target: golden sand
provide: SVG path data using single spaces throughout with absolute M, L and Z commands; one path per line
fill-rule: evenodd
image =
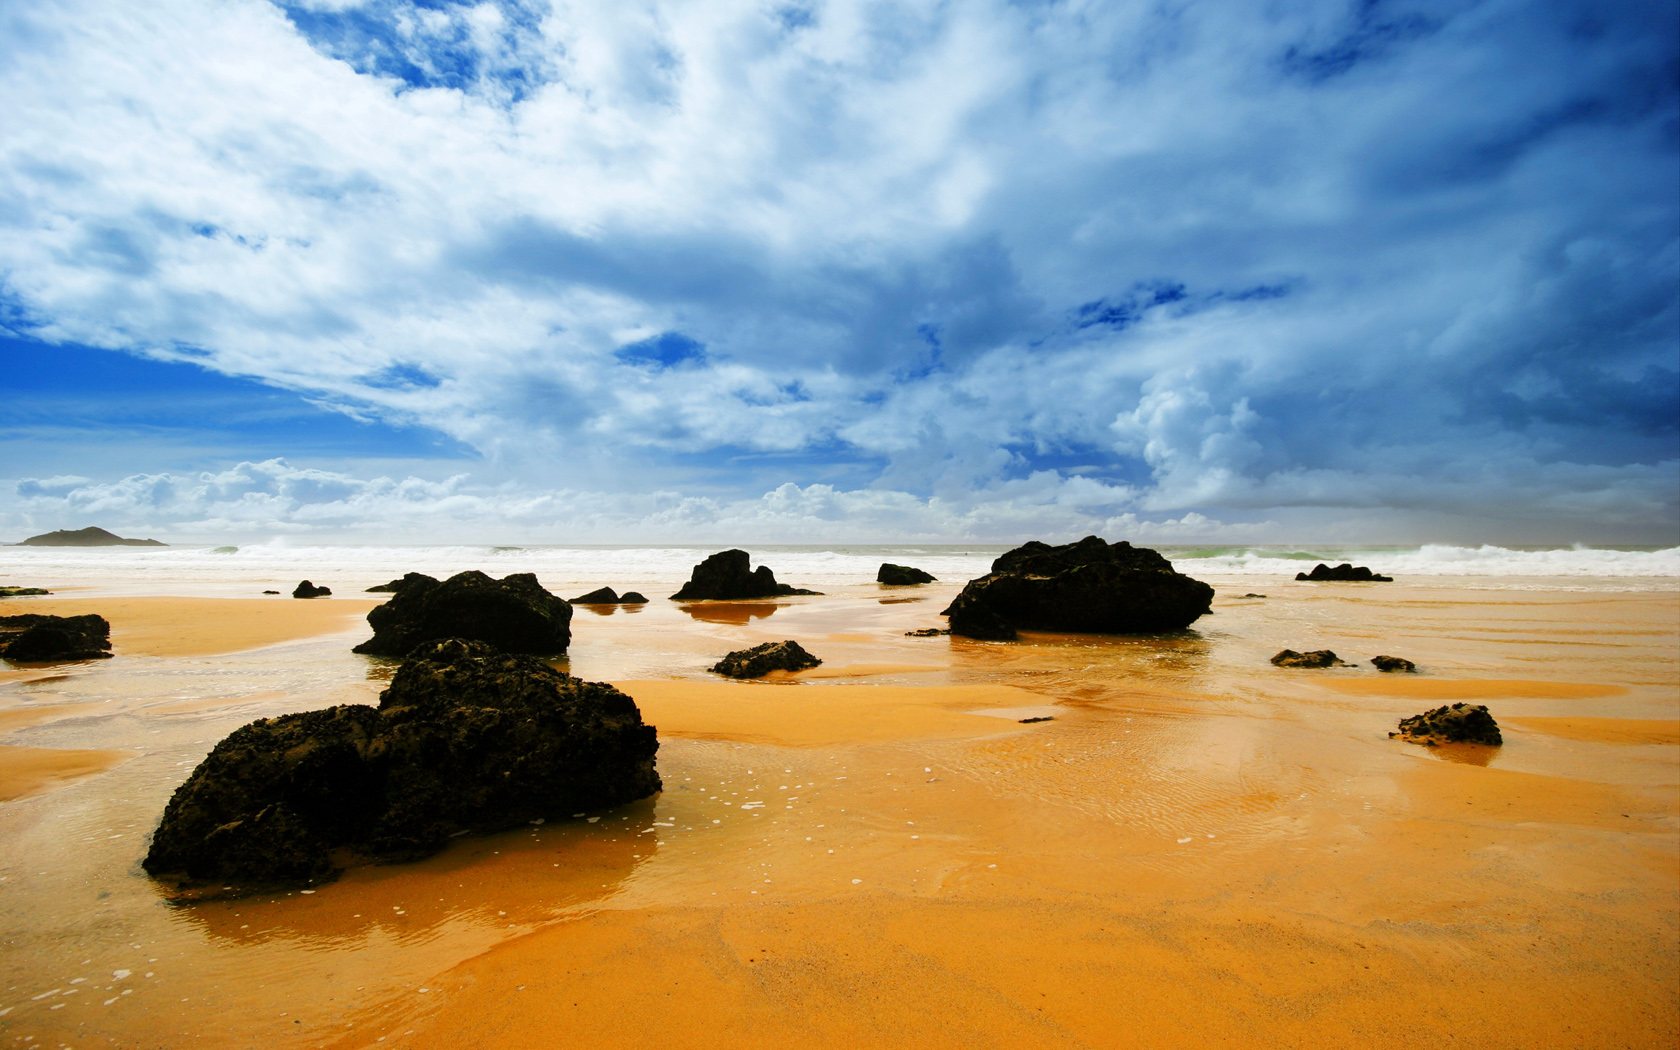
M 133 757 L 133 752 L 114 750 L 49 749 L 0 745 L 0 802 L 10 801 L 39 793 L 71 781 L 103 772 L 127 758 Z
M 0 600 L 0 616 L 28 613 L 69 616 L 97 613 L 110 621 L 113 653 L 141 656 L 196 656 L 220 654 L 306 638 L 360 625 L 368 610 L 379 602 L 367 599 L 233 599 L 152 597 L 94 598 L 37 598 Z
M 115 659 L 0 687 L 0 733 L 32 750 L 132 747 L 135 759 L 0 808 L 1 1033 L 43 1045 L 146 1047 L 1622 1047 L 1673 1046 L 1680 1029 L 1680 603 L 1673 592 L 1495 592 L 1400 584 L 1347 598 L 1285 581 L 1240 581 L 1226 590 L 1270 592 L 1267 602 L 1225 603 L 1187 635 L 1149 640 L 1034 635 L 1012 644 L 907 637 L 955 588 L 928 587 L 928 602 L 881 602 L 867 589 L 778 603 L 653 604 L 632 616 L 577 617 L 569 669 L 625 689 L 660 732 L 663 793 L 625 808 L 460 842 L 420 864 L 356 869 L 319 891 L 170 907 L 134 867 L 168 794 L 221 734 L 256 716 L 375 697 L 391 665 L 348 655 L 349 637 L 165 663 L 140 677 Z M 1504 748 L 1423 748 L 1386 737 L 1399 717 L 1456 698 L 1489 703 L 1507 731 Z M 758 683 L 724 682 L 702 670 L 725 651 L 790 636 L 828 661 L 820 670 Z M 1422 676 L 1277 670 L 1266 659 L 1283 645 L 1417 659 Z

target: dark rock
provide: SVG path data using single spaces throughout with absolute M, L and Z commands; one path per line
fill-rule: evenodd
M 386 583 L 367 588 L 364 593 L 397 593 L 410 586 L 432 584 L 437 583 L 435 579 L 420 573 L 411 572 L 405 574 L 402 578 L 393 580 Z
M 926 628 L 905 632 L 905 636 L 916 637 L 931 637 L 935 636 L 948 635 L 952 633 L 950 629 Z
M 1018 721 L 1023 724 L 1046 722 L 1054 720 L 1054 716 L 1037 716 L 1020 719 Z
M 473 569 L 442 581 L 412 573 L 419 579 L 404 584 L 389 601 L 369 611 L 367 618 L 376 635 L 353 649 L 357 653 L 402 657 L 421 643 L 454 637 L 485 642 L 505 651 L 544 654 L 564 653 L 570 642 L 571 605 L 541 587 L 534 574 L 512 574 L 499 581 Z
M 154 875 L 197 881 L 289 884 L 328 878 L 352 856 L 381 861 L 411 860 L 436 853 L 458 832 L 490 832 L 617 805 L 650 795 L 662 787 L 654 763 L 658 744 L 654 728 L 644 724 L 632 699 L 609 685 L 580 681 L 528 656 L 505 654 L 479 642 L 451 639 L 429 643 L 403 664 L 375 707 L 348 705 L 251 722 L 221 741 L 170 799 L 142 867 Z
M 277 590 L 265 590 L 261 592 L 266 595 L 277 595 L 281 593 Z
M 878 570 L 877 583 L 896 586 L 915 585 L 936 582 L 936 578 L 924 571 L 917 568 L 889 563 L 883 563 Z
M 1385 672 L 1404 672 L 1411 673 L 1416 671 L 1416 665 L 1412 662 L 1403 658 L 1383 655 L 1379 655 L 1372 658 L 1371 663 L 1379 670 Z
M 1310 573 L 1297 573 L 1296 580 L 1323 582 L 1327 581 L 1358 582 L 1392 582 L 1392 577 L 1376 574 L 1367 567 L 1356 567 L 1347 562 L 1332 568 L 1320 562 Z
M 57 546 L 80 547 L 111 546 L 168 546 L 162 542 L 151 539 L 130 539 L 119 537 L 101 528 L 91 526 L 80 530 L 57 530 L 49 533 L 33 536 L 20 542 L 18 546 Z
M 804 650 L 796 641 L 789 640 L 780 642 L 766 643 L 747 650 L 731 652 L 709 670 L 731 678 L 746 679 L 761 677 L 773 670 L 797 671 L 820 665 L 822 661 Z
M 649 600 L 639 592 L 632 591 L 623 593 L 619 598 L 619 603 L 624 605 L 635 604 L 646 604 Z
M 8 660 L 22 662 L 41 662 L 110 658 L 109 624 L 101 615 L 89 614 L 67 617 L 38 614 L 24 614 L 0 617 L 0 655 Z
M 332 592 L 329 587 L 313 585 L 310 580 L 302 580 L 292 592 L 292 597 L 296 598 L 307 599 L 326 596 L 330 596 Z
M 616 592 L 610 587 L 603 587 L 586 594 L 569 600 L 570 604 L 618 604 L 620 599 Z
M 711 555 L 693 568 L 690 580 L 671 598 L 678 601 L 747 599 L 791 595 L 815 595 L 821 592 L 799 589 L 777 582 L 769 566 L 761 566 L 755 571 L 750 570 L 750 556 L 745 550 L 733 549 Z
M 1151 549 L 1133 547 L 1126 541 L 1111 544 L 1091 535 L 1078 542 L 1054 547 L 1034 540 L 995 559 L 989 575 L 970 581 L 947 609 L 952 633 L 980 639 L 1008 640 L 1020 629 L 1089 633 L 1155 633 L 1182 629 L 1210 610 L 1213 588 L 1175 571 L 1169 561 Z
M 1416 743 L 1435 744 L 1440 742 L 1502 745 L 1502 736 L 1496 722 L 1485 705 L 1469 705 L 1461 702 L 1428 711 L 1422 714 L 1403 719 L 1398 723 L 1399 732 L 1388 734 Z
M 1271 663 L 1279 667 L 1310 668 L 1314 669 L 1341 666 L 1354 666 L 1339 659 L 1333 651 L 1329 650 L 1312 651 L 1303 653 L 1286 648 L 1271 658 Z
M 48 595 L 52 592 L 41 588 L 0 586 L 0 598 L 24 596 Z
M 1245 599 L 1262 599 L 1267 598 L 1268 595 L 1250 592 L 1240 596 Z

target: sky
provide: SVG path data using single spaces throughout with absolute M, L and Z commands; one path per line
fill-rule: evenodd
M 337 542 L 798 543 L 1120 538 L 1170 543 L 1381 542 L 1673 544 L 1680 541 L 1680 11 L 1671 0 L 1238 0 L 883 2 L 433 0 L 0 0 L 0 540 L 92 524 L 181 543 L 297 537 Z

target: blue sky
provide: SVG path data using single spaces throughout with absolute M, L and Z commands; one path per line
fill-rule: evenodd
M 1105 535 L 1163 541 L 1674 542 L 1680 529 L 1680 61 L 1672 2 L 869 3 L 250 0 L 40 0 L 0 8 L 0 362 L 13 406 L 0 428 L 0 535 L 95 523 L 183 540 L 264 536 L 606 542 L 949 540 Z

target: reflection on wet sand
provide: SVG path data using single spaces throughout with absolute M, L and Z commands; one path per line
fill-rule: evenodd
M 686 602 L 679 605 L 680 609 L 696 620 L 709 623 L 729 625 L 745 625 L 754 620 L 767 618 L 783 607 L 783 603 L 751 602 Z

